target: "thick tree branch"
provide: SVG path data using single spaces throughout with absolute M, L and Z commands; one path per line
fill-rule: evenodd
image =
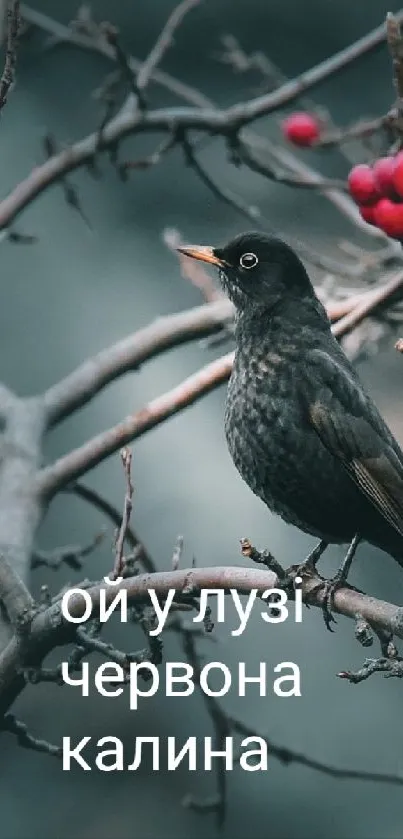
M 14 80 L 16 64 L 16 55 L 20 17 L 20 5 L 19 0 L 8 0 L 7 7 L 7 16 L 6 28 L 7 26 L 5 63 L 0 82 L 0 110 L 5 106 L 10 88 Z M 4 8 L 0 12 L 4 15 Z
M 170 417 L 196 402 L 203 396 L 228 379 L 233 364 L 233 353 L 229 353 L 204 367 L 188 378 L 178 386 L 153 400 L 140 411 L 128 416 L 124 421 L 95 437 L 87 443 L 61 458 L 52 465 L 44 468 L 39 472 L 36 487 L 42 498 L 48 499 L 71 482 L 76 480 L 104 459 L 119 449 L 158 425 Z
M 42 501 L 35 488 L 38 464 L 41 456 L 41 448 L 44 425 L 43 400 L 33 398 L 22 400 L 8 396 L 7 410 L 5 412 L 5 425 L 0 445 L 0 592 L 0 601 L 3 605 L 10 620 L 15 626 L 22 617 L 29 615 L 32 602 L 25 584 L 27 580 L 30 563 L 33 540 L 43 512 Z M 0 650 L 2 650 L 10 633 L 2 617 L 0 619 Z
M 144 362 L 169 349 L 211 334 L 222 329 L 223 324 L 233 316 L 233 306 L 225 297 L 220 300 L 176 314 L 159 318 L 148 326 L 125 338 L 81 364 L 76 370 L 48 390 L 44 395 L 48 426 L 55 425 L 79 407 L 83 406 L 111 381 L 131 370 L 137 369 Z
M 18 631 L 23 631 L 24 627 L 24 623 L 29 623 L 33 612 L 34 605 L 34 601 L 23 581 L 15 572 L 12 566 L 4 556 L 0 555 L 0 600 L 6 611 L 8 618 L 14 629 Z
M 92 600 L 93 610 L 91 617 L 98 616 L 101 591 L 105 592 L 106 605 L 110 604 L 119 590 L 126 590 L 129 604 L 147 602 L 149 588 L 153 588 L 161 598 L 166 597 L 170 589 L 175 589 L 178 599 L 182 595 L 197 597 L 203 589 L 237 590 L 240 594 L 247 594 L 255 588 L 259 595 L 268 590 L 282 585 L 276 574 L 270 570 L 228 566 L 230 567 L 192 568 L 138 575 L 124 579 L 113 587 L 103 582 L 85 588 Z M 71 642 L 75 627 L 65 620 L 61 612 L 61 602 L 59 598 L 47 608 L 40 610 L 33 618 L 23 645 L 19 636 L 14 637 L 0 657 L 0 715 L 5 713 L 23 688 L 26 681 L 19 670 L 29 662 L 39 666 L 45 655 L 56 646 Z M 388 634 L 403 638 L 403 608 L 371 597 L 349 588 L 342 588 L 336 591 L 334 602 L 334 611 L 355 620 L 358 613 L 368 624 Z M 322 609 L 325 597 L 323 589 L 317 588 L 321 578 L 314 576 L 303 580 L 303 600 Z M 83 598 L 77 594 L 72 594 L 69 601 L 69 613 L 75 617 L 82 617 L 85 608 Z

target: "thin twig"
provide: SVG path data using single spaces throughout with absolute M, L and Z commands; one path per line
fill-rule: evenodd
M 78 29 L 66 25 L 23 3 L 21 3 L 21 13 L 24 20 L 34 26 L 50 34 L 57 43 L 69 43 L 83 49 L 100 54 L 112 61 L 116 61 L 116 53 L 112 46 L 107 43 L 106 39 L 100 36 L 99 26 L 96 33 L 90 31 L 86 32 L 83 28 Z M 210 107 L 210 102 L 207 97 L 185 83 L 156 68 L 152 73 L 150 80 L 182 99 L 198 107 Z M 135 73 L 139 72 L 145 62 L 130 55 L 128 58 L 131 69 Z
M 402 113 L 403 89 L 403 42 L 400 29 L 400 18 L 389 11 L 386 17 L 386 27 L 387 41 L 393 64 L 394 79 L 395 87 L 398 99 L 398 109 L 400 116 Z
M 53 570 L 58 570 L 63 563 L 74 570 L 80 570 L 82 567 L 82 560 L 93 552 L 101 543 L 105 535 L 105 531 L 101 531 L 87 544 L 83 546 L 75 545 L 64 546 L 47 551 L 37 549 L 33 551 L 31 559 L 31 568 L 33 569 L 44 566 Z
M 45 740 L 36 738 L 29 733 L 26 725 L 15 717 L 13 714 L 6 714 L 0 721 L 0 731 L 11 733 L 17 737 L 18 743 L 21 747 L 39 752 L 45 753 L 58 758 L 62 758 L 62 747 L 53 745 Z
M 196 173 L 202 181 L 218 199 L 237 210 L 238 212 L 250 221 L 263 225 L 268 226 L 268 222 L 264 217 L 258 207 L 253 205 L 249 205 L 238 196 L 231 191 L 225 189 L 213 179 L 200 162 L 196 156 L 192 145 L 186 136 L 185 136 L 182 142 L 186 162 Z
M 175 7 L 168 19 L 155 44 L 139 70 L 137 77 L 137 86 L 139 90 L 144 90 L 168 48 L 172 45 L 174 33 L 182 22 L 187 13 L 197 6 L 202 0 L 184 0 Z
M 236 137 L 231 143 L 231 151 L 239 157 L 239 161 L 244 163 L 252 170 L 262 175 L 272 181 L 291 187 L 323 191 L 336 189 L 347 192 L 347 186 L 346 182 L 339 179 L 330 179 L 319 177 L 315 180 L 306 178 L 302 175 L 287 174 L 286 172 L 277 171 L 267 163 L 259 159 L 251 150 L 248 145 Z
M 333 332 L 337 337 L 341 337 L 351 330 L 371 312 L 379 306 L 383 304 L 399 290 L 403 289 L 403 271 L 399 271 L 386 283 L 366 293 L 353 309 L 333 325 Z
M 143 170 L 151 168 L 155 166 L 161 162 L 168 152 L 172 150 L 177 145 L 177 138 L 174 131 L 171 136 L 163 139 L 154 152 L 146 156 L 132 160 L 119 161 L 117 165 L 119 173 L 123 179 L 127 178 L 129 171 L 138 170 Z
M 133 486 L 131 476 L 132 453 L 129 448 L 125 447 L 121 451 L 121 460 L 123 465 L 126 481 L 126 489 L 124 503 L 124 508 L 122 520 L 115 544 L 115 558 L 112 578 L 115 580 L 122 575 L 124 564 L 124 545 L 132 511 L 132 506 Z
M 112 25 L 108 23 L 102 26 L 102 30 L 108 43 L 112 46 L 115 51 L 116 56 L 116 60 L 120 68 L 122 77 L 127 83 L 131 92 L 137 101 L 139 108 L 144 111 L 146 108 L 146 102 L 141 89 L 138 84 L 135 74 L 131 68 L 129 59 L 121 45 L 118 35 L 118 30 Z
M 65 491 L 73 494 L 90 504 L 110 519 L 116 528 L 120 528 L 122 521 L 122 515 L 114 506 L 95 490 L 80 481 L 66 487 Z M 143 566 L 144 570 L 151 573 L 156 570 L 156 566 L 151 556 L 141 541 L 130 526 L 126 527 L 126 540 L 135 553 L 137 561 Z
M 381 672 L 385 674 L 385 678 L 403 678 L 403 660 L 400 658 L 397 659 L 383 658 L 381 659 L 367 659 L 362 668 L 356 671 L 342 671 L 338 673 L 339 678 L 348 681 L 352 684 L 358 684 L 370 678 L 373 674 Z

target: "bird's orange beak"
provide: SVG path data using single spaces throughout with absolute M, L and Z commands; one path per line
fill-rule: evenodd
M 177 247 L 177 251 L 187 256 L 216 266 L 223 269 L 227 264 L 225 261 L 220 259 L 216 256 L 212 247 L 204 246 L 183 246 Z

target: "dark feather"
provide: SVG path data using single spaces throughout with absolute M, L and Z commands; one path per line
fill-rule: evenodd
M 314 401 L 310 401 L 308 411 L 311 422 L 325 447 L 339 459 L 356 485 L 394 530 L 403 537 L 403 454 L 369 396 L 364 391 L 353 370 L 348 368 L 343 357 L 340 363 L 323 350 L 312 350 L 308 355 L 308 360 L 315 371 L 315 381 L 321 383 L 322 395 L 317 386 Z

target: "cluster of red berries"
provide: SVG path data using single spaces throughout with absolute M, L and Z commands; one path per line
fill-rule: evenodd
M 393 156 L 387 156 L 376 160 L 372 166 L 365 164 L 360 164 L 353 167 L 348 177 L 349 192 L 357 204 L 362 218 L 368 223 L 378 227 L 390 237 L 403 240 L 403 151 Z M 317 117 L 306 112 L 295 112 L 286 118 L 282 124 L 282 130 L 285 137 L 295 145 L 302 147 L 312 146 L 320 137 L 323 130 L 323 125 Z
M 348 177 L 349 190 L 353 198 L 358 205 L 362 218 L 368 223 L 378 227 L 392 238 L 403 239 L 403 151 L 393 156 L 383 157 L 375 161 L 373 165 L 360 164 L 353 167 Z

